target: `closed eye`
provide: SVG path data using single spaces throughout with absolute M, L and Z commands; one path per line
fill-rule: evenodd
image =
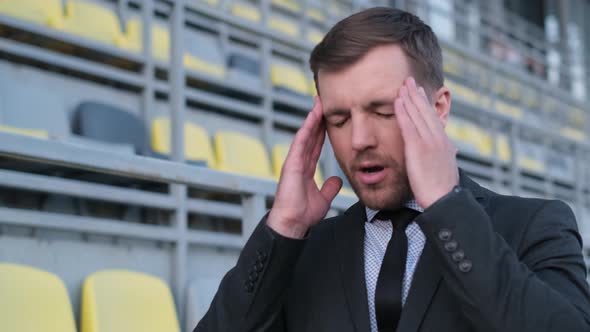
M 338 120 L 331 123 L 333 127 L 339 128 L 343 127 L 346 122 L 347 122 L 348 118 L 349 117 L 343 117 L 345 118 L 338 119 Z
M 395 113 L 389 113 L 375 112 L 375 114 L 377 114 L 379 116 L 386 118 L 390 118 L 395 116 Z

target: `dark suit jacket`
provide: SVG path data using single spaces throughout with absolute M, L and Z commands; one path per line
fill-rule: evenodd
M 582 244 L 571 209 L 562 202 L 500 195 L 483 188 L 462 174 L 461 189 L 454 190 L 427 209 L 416 220 L 426 237 L 426 243 L 415 272 L 411 288 L 401 316 L 398 331 L 560 331 L 590 331 L 590 297 L 582 254 Z M 364 224 L 366 217 L 364 206 L 358 202 L 342 215 L 325 220 L 312 229 L 305 240 L 287 239 L 272 231 L 263 220 L 253 233 L 244 248 L 235 267 L 225 276 L 207 314 L 197 326 L 194 331 L 332 331 L 337 332 L 370 331 L 370 327 L 364 271 Z

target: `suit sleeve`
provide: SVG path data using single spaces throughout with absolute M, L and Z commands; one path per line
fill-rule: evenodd
M 515 220 L 515 222 L 528 222 L 517 254 L 493 228 L 490 218 L 468 189 L 455 189 L 426 210 L 417 220 L 427 239 L 433 246 L 439 259 L 443 279 L 460 302 L 463 311 L 477 331 L 590 331 L 590 298 L 582 253 L 582 246 L 572 211 L 565 203 L 558 201 L 545 201 L 537 206 L 535 212 L 529 215 L 529 220 Z M 525 207 L 515 205 L 515 209 Z
M 284 331 L 284 325 L 282 312 L 283 302 L 287 289 L 290 284 L 296 263 L 306 240 L 297 240 L 284 237 L 274 231 L 266 225 L 266 218 L 263 218 L 245 245 L 238 259 L 236 266 L 229 271 L 224 277 L 208 311 L 195 328 L 193 332 L 242 331 Z

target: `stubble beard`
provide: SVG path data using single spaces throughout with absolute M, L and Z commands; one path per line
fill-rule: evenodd
M 365 185 L 356 182 L 356 179 L 351 176 L 349 168 L 342 168 L 353 190 L 363 204 L 367 207 L 374 210 L 397 209 L 403 206 L 407 201 L 411 199 L 412 195 L 408 177 L 405 168 L 400 167 L 399 163 L 393 160 L 389 160 L 388 167 L 392 174 L 383 181 L 373 185 Z

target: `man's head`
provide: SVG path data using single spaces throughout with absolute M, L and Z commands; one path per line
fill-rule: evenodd
M 414 77 L 419 85 L 423 86 L 441 121 L 445 123 L 450 107 L 450 94 L 443 85 L 442 62 L 441 50 L 436 37 L 430 28 L 414 15 L 393 8 L 377 7 L 355 14 L 337 23 L 327 34 L 321 43 L 311 52 L 310 63 L 322 104 L 329 138 L 337 159 L 354 190 L 365 205 L 374 209 L 396 208 L 412 196 L 405 164 L 403 139 L 395 118 L 393 105 L 399 89 L 410 75 Z

